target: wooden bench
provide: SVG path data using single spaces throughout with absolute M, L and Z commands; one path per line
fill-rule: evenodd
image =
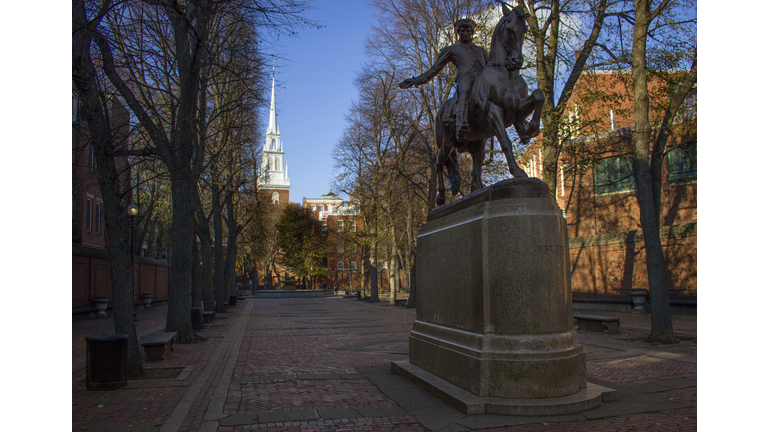
M 147 361 L 159 361 L 166 360 L 168 355 L 173 349 L 173 343 L 178 332 L 165 332 L 163 333 L 158 333 L 151 336 L 141 342 L 141 346 L 143 346 L 147 357 Z
M 612 317 L 592 315 L 573 315 L 573 317 L 578 323 L 578 329 L 581 330 L 597 332 L 601 332 L 609 334 L 619 334 L 620 319 L 617 317 Z

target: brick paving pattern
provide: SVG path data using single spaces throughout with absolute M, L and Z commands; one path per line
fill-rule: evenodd
M 587 422 L 551 422 L 499 428 L 483 429 L 488 432 L 500 432 L 504 431 L 515 432 L 543 432 L 547 431 L 590 432 L 617 432 L 648 431 L 681 432 L 697 430 L 695 410 L 683 409 L 652 413 L 647 413 L 628 416 L 622 416 L 595 420 Z
M 166 362 L 145 363 L 145 368 L 186 367 L 185 379 L 144 381 L 145 388 L 136 388 L 140 381 L 120 390 L 95 392 L 85 390 L 85 383 L 73 381 L 72 430 L 151 430 L 196 431 L 201 429 L 223 431 L 394 431 L 467 430 L 458 422 L 468 418 L 427 394 L 421 402 L 398 403 L 397 398 L 366 375 L 374 366 L 386 371 L 390 362 L 407 359 L 408 336 L 416 316 L 413 310 L 334 297 L 315 299 L 252 299 L 224 314 L 217 314 L 217 319 L 199 334 L 208 340 L 194 344 L 177 344 Z M 620 395 L 634 385 L 658 383 L 647 397 L 671 404 L 642 412 L 578 417 L 555 417 L 545 422 L 521 421 L 501 427 L 473 426 L 472 430 L 503 431 L 681 431 L 696 430 L 696 390 L 695 337 L 685 336 L 678 345 L 654 347 L 643 342 L 650 326 L 650 316 L 621 313 L 621 335 L 579 332 L 587 357 L 587 377 L 603 385 L 614 384 Z M 84 336 L 113 332 L 112 318 L 73 321 L 73 359 L 85 354 Z M 145 332 L 164 323 L 166 308 L 161 305 L 148 311 L 140 310 L 137 331 Z M 681 331 L 696 333 L 696 317 L 674 316 L 674 327 Z M 421 417 L 419 404 L 442 404 L 446 416 Z M 289 416 L 293 413 L 314 418 L 300 421 L 259 421 L 257 416 Z M 652 355 L 656 351 L 688 356 L 684 362 Z M 673 379 L 689 379 L 677 387 L 661 391 Z M 318 418 L 322 413 L 336 412 L 340 418 Z M 73 379 L 85 374 L 83 369 L 73 372 Z M 228 418 L 245 419 L 227 423 Z
M 696 365 L 644 356 L 630 358 L 592 361 L 587 363 L 587 378 L 594 378 L 613 383 L 623 383 L 643 381 L 655 378 L 678 377 L 696 377 Z
M 364 379 L 358 380 L 301 380 L 271 383 L 249 383 L 243 384 L 239 395 L 241 401 L 236 411 L 245 412 L 272 412 L 290 410 L 313 409 L 339 409 L 356 407 L 393 407 L 397 405 L 390 400 L 372 384 Z M 230 398 L 234 393 L 230 391 Z
M 246 432 L 255 431 L 278 432 L 303 432 L 316 431 L 320 432 L 329 431 L 349 432 L 356 431 L 381 431 L 404 432 L 419 432 L 428 430 L 419 424 L 417 420 L 410 416 L 404 417 L 382 418 L 338 419 L 333 420 L 267 423 L 233 427 L 219 427 L 218 432 L 233 431 L 239 431 Z

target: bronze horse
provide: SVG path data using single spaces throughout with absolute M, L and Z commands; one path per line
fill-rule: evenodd
M 513 125 L 522 143 L 526 144 L 539 133 L 541 112 L 544 100 L 544 93 L 537 88 L 529 96 L 529 89 L 519 72 L 523 62 L 522 47 L 527 26 L 525 20 L 528 15 L 520 6 L 510 9 L 502 3 L 503 16 L 496 25 L 492 37 L 488 63 L 475 81 L 468 102 L 470 132 L 462 139 L 457 139 L 455 119 L 450 116 L 456 105 L 456 96 L 446 101 L 438 110 L 435 134 L 439 150 L 436 161 L 438 180 L 437 205 L 445 204 L 445 189 L 443 177 L 443 167 L 447 168 L 452 194 L 459 194 L 460 176 L 457 164 L 457 151 L 470 153 L 473 161 L 471 192 L 484 187 L 481 177 L 481 167 L 485 157 L 485 145 L 488 139 L 496 136 L 507 159 L 510 173 L 516 178 L 526 178 L 526 174 L 516 163 L 512 149 L 512 143 L 506 132 L 506 128 Z M 530 122 L 525 119 L 533 113 Z

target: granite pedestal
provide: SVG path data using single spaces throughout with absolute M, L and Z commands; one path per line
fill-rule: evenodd
M 560 398 L 577 394 L 586 386 L 585 357 L 574 331 L 570 330 L 572 311 L 566 224 L 545 183 L 537 179 L 509 179 L 478 191 L 460 200 L 434 209 L 419 233 L 416 270 L 417 319 L 409 338 L 409 362 L 441 380 L 420 379 L 417 383 L 425 388 L 442 380 L 480 397 L 522 400 Z M 535 415 L 551 413 L 551 403 L 542 401 L 542 411 L 527 409 Z M 601 392 L 584 392 L 598 404 Z M 393 364 L 393 370 L 409 378 L 403 367 Z M 594 403 L 576 404 L 571 406 L 594 407 Z

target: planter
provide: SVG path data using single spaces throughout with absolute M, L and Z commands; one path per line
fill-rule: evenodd
M 632 298 L 632 302 L 634 306 L 632 313 L 644 313 L 648 311 L 646 306 L 648 295 L 648 289 L 633 289 L 630 294 Z
M 103 318 L 107 316 L 106 314 L 106 310 L 108 305 L 109 300 L 106 298 L 95 298 L 94 297 L 93 302 L 96 308 L 96 317 L 99 318 Z
M 151 305 L 153 298 L 153 294 L 143 294 L 142 296 L 144 304 L 144 309 L 151 309 Z

